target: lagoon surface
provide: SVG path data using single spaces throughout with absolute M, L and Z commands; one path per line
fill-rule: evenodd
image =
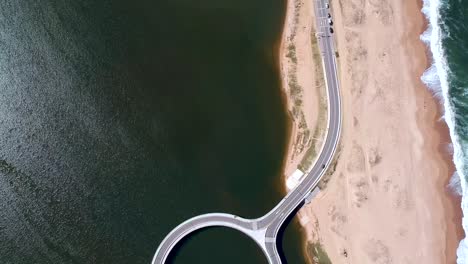
M 159 243 L 173 227 L 192 216 L 213 211 L 234 213 L 244 217 L 259 217 L 273 207 L 283 196 L 281 173 L 287 143 L 289 122 L 281 89 L 277 54 L 286 6 L 285 0 L 187 0 L 89 1 L 19 0 L 0 2 L 0 263 L 149 263 Z M 237 232 L 221 228 L 215 228 L 198 232 L 181 245 L 172 263 L 266 263 L 261 251 L 253 242 Z M 302 263 L 300 240 L 295 225 L 290 225 L 285 236 L 285 253 L 290 263 Z

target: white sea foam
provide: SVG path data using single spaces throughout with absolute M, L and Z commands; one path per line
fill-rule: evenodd
M 462 149 L 468 147 L 463 145 L 455 131 L 455 121 L 453 107 L 448 93 L 449 85 L 448 74 L 449 76 L 449 70 L 443 48 L 442 41 L 444 35 L 439 23 L 441 23 L 439 11 L 442 4 L 441 0 L 423 0 L 424 4 L 422 10 L 429 22 L 428 28 L 421 36 L 421 40 L 429 46 L 433 56 L 433 64 L 423 75 L 421 79 L 429 88 L 441 101 L 444 107 L 444 118 L 449 128 L 450 134 L 453 144 L 453 161 L 457 171 L 453 177 L 459 177 L 451 180 L 451 187 L 462 195 L 462 203 L 461 205 L 464 215 L 468 215 L 468 192 L 465 167 Z M 457 252 L 457 264 L 468 264 L 468 242 L 465 237 L 460 243 Z M 462 222 L 465 233 L 468 231 L 468 218 L 464 216 Z
M 455 194 L 460 196 L 463 195 L 463 191 L 461 185 L 461 179 L 457 172 L 455 172 L 451 177 L 448 185 L 451 191 Z

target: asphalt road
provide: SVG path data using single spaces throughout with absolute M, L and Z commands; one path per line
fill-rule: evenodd
M 278 205 L 265 215 L 257 219 L 246 219 L 232 215 L 216 213 L 203 215 L 192 218 L 184 222 L 171 231 L 161 243 L 154 256 L 151 264 L 163 264 L 173 247 L 183 238 L 198 229 L 213 226 L 225 226 L 239 230 L 255 240 L 262 249 L 270 264 L 282 263 L 277 250 L 276 238 L 281 227 L 287 219 L 297 208 L 303 204 L 304 200 L 316 186 L 326 171 L 332 160 L 339 141 L 341 129 L 341 116 L 340 93 L 334 43 L 328 22 L 328 17 L 329 10 L 326 6 L 327 0 L 315 0 L 315 8 L 318 42 L 322 56 L 328 99 L 328 120 L 325 141 L 313 167 L 309 173 L 303 177 L 302 181 L 282 199 Z

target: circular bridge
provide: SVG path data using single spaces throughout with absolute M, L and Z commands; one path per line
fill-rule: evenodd
M 262 250 L 270 263 L 281 263 L 279 262 L 275 262 L 272 253 L 267 251 L 266 240 L 266 229 L 259 229 L 257 220 L 245 219 L 231 214 L 219 213 L 210 213 L 194 217 L 182 223 L 170 232 L 163 241 L 154 256 L 152 263 L 164 263 L 175 245 L 191 233 L 203 228 L 212 227 L 228 227 L 239 231 L 246 235 L 255 241 Z M 272 243 L 276 243 L 274 239 Z
M 338 144 L 341 130 L 341 110 L 338 77 L 333 39 L 330 34 L 330 27 L 328 23 L 326 0 L 316 0 L 315 5 L 315 11 L 318 28 L 317 36 L 320 49 L 322 53 L 322 64 L 325 75 L 326 88 L 328 100 L 328 119 L 325 140 L 313 166 L 296 187 L 287 194 L 272 210 L 262 217 L 255 219 L 246 219 L 231 214 L 217 213 L 206 214 L 194 217 L 182 223 L 169 233 L 161 243 L 153 257 L 152 264 L 164 264 L 171 251 L 177 243 L 194 231 L 208 227 L 222 226 L 238 230 L 254 240 L 261 248 L 270 264 L 282 264 L 276 245 L 276 241 L 279 230 L 289 217 L 307 200 L 312 196 L 312 192 L 325 172 L 332 160 Z

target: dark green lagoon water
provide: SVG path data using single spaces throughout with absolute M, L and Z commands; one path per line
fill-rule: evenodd
M 159 243 L 170 230 L 185 219 L 203 213 L 218 211 L 233 213 L 246 217 L 259 217 L 273 207 L 282 197 L 280 176 L 288 133 L 288 119 L 280 88 L 277 55 L 285 10 L 285 0 L 186 0 L 90 1 L 19 0 L 0 2 L 0 263 L 149 263 Z M 253 242 L 233 231 L 217 228 L 197 233 L 181 246 L 172 263 L 265 263 L 263 255 Z M 303 263 L 296 226 L 286 231 L 285 253 L 290 263 Z

